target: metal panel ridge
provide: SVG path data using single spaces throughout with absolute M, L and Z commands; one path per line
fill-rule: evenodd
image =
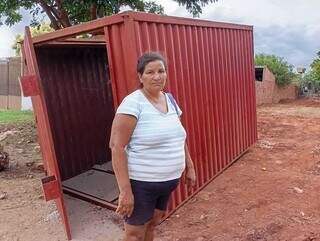
M 155 14 L 142 12 L 130 11 L 125 12 L 135 20 L 138 21 L 157 23 L 175 24 L 180 25 L 194 26 L 203 27 L 208 27 L 225 28 L 225 29 L 229 28 L 234 29 L 249 30 L 253 31 L 253 26 L 251 25 L 237 24 L 231 23 L 219 22 L 207 20 L 194 19 L 181 17 L 171 16 L 166 16 Z
M 105 150 L 105 143 L 109 141 L 111 126 L 114 114 L 108 70 L 104 46 L 96 47 L 81 47 L 77 46 L 71 47 L 59 47 L 37 48 L 36 52 L 40 70 L 42 81 L 45 87 L 44 92 L 47 101 L 48 109 L 48 115 L 51 121 L 55 149 L 62 181 L 77 175 L 82 172 L 88 170 L 95 164 L 101 164 L 102 160 L 110 160 L 110 149 Z M 85 116 L 91 116 L 91 118 L 82 118 Z M 59 113 L 65 113 L 61 116 Z
M 24 42 L 29 74 L 37 75 L 41 84 L 40 93 L 31 98 L 35 110 L 40 144 L 46 170 L 57 178 L 51 186 L 61 186 L 61 179 L 69 178 L 86 170 L 97 160 L 108 160 L 103 146 L 98 146 L 90 139 L 95 136 L 95 131 L 107 132 L 111 127 L 107 123 L 114 112 L 111 101 L 116 109 L 123 98 L 138 87 L 136 68 L 137 57 L 145 52 L 154 51 L 162 53 L 168 62 L 168 78 L 166 90 L 172 93 L 183 111 L 182 122 L 188 134 L 187 143 L 194 162 L 197 175 L 197 183 L 195 188 L 189 190 L 182 181 L 172 196 L 169 206 L 169 213 L 173 212 L 227 168 L 249 148 L 257 139 L 254 80 L 252 26 L 173 17 L 129 11 L 33 38 L 33 44 L 28 30 Z M 47 47 L 43 43 L 54 41 L 98 29 L 104 30 L 107 53 L 96 46 L 90 50 L 88 46 L 76 46 L 65 48 L 64 44 Z M 69 239 L 70 231 L 62 198 L 57 198 L 57 205 L 61 212 Z M 91 131 L 92 127 L 98 129 L 86 134 L 82 143 L 74 143 L 67 148 L 64 141 L 71 141 L 81 138 L 78 134 L 82 129 Z M 88 124 L 89 118 L 83 118 L 79 109 L 83 109 L 93 119 Z M 58 113 L 62 110 L 73 116 L 69 119 L 66 115 L 60 118 Z M 102 134 L 96 141 L 105 145 L 106 141 Z M 36 50 L 40 71 L 35 58 L 34 43 L 37 45 Z M 96 115 L 101 112 L 106 113 L 105 109 L 110 109 L 110 115 Z M 47 193 L 48 198 L 57 196 L 56 192 Z M 105 123 L 103 127 L 94 123 Z M 57 159 L 62 170 L 58 170 Z M 50 177 L 46 184 L 50 186 Z M 89 143 L 86 149 L 85 143 Z
M 59 39 L 64 38 L 70 37 L 102 28 L 106 26 L 115 24 L 123 22 L 125 16 L 129 16 L 133 19 L 139 21 L 153 22 L 158 23 L 162 23 L 181 24 L 191 26 L 213 27 L 222 28 L 230 28 L 235 29 L 250 30 L 252 31 L 253 27 L 249 25 L 243 25 L 230 23 L 216 22 L 205 20 L 198 20 L 186 18 L 179 17 L 165 16 L 132 11 L 127 11 L 122 13 L 109 16 L 94 20 L 88 22 L 73 26 L 62 29 L 49 33 L 44 34 L 33 38 L 33 43 L 37 45 L 38 44 Z
M 237 28 L 237 25 L 221 25 L 214 23 L 204 23 L 199 20 L 188 20 L 163 16 L 154 16 L 149 14 L 131 13 L 135 21 L 135 38 L 138 56 L 145 52 L 152 51 L 157 51 L 163 54 L 168 62 L 168 71 L 167 91 L 172 92 L 183 111 L 182 121 L 188 133 L 187 141 L 197 174 L 197 184 L 194 190 L 188 191 L 185 185 L 181 183 L 172 196 L 169 208 L 170 213 L 191 197 L 229 166 L 256 141 L 256 128 L 253 87 L 252 82 L 253 56 L 252 27 Z M 133 77 L 126 81 L 135 81 Z

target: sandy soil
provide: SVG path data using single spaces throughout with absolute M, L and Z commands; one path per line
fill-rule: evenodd
M 320 100 L 297 100 L 297 101 L 281 104 L 266 106 L 258 108 L 258 126 L 259 140 L 255 146 L 232 166 L 210 184 L 187 204 L 180 209 L 167 221 L 160 228 L 159 234 L 162 240 L 192 241 L 209 240 L 244 240 L 248 241 L 263 240 L 299 241 L 320 240 L 320 175 Z
M 168 219 L 160 225 L 157 234 L 157 241 L 229 241 L 233 240 L 256 241 L 278 240 L 283 241 L 303 241 L 320 240 L 320 152 L 320 99 L 307 99 L 273 105 L 258 107 L 258 125 L 259 141 L 247 153 Z M 41 170 L 41 159 L 33 124 L 0 125 L 0 134 L 7 133 L 5 149 L 10 155 L 10 168 L 0 173 L 0 240 L 17 241 L 39 240 L 48 241 L 65 240 L 64 232 L 53 202 L 46 203 L 43 199 L 40 178 L 44 175 Z M 113 212 L 67 196 L 66 203 L 72 229 L 74 240 L 116 241 L 121 237 L 122 229 L 121 221 Z
M 40 179 L 44 176 L 41 157 L 37 140 L 35 127 L 31 122 L 17 125 L 0 125 L 0 136 L 6 134 L 7 138 L 3 142 L 6 152 L 9 153 L 10 159 L 9 168 L 5 171 L 0 172 L 0 241 L 57 241 L 66 240 L 63 228 L 54 201 L 45 202 L 43 197 Z M 69 196 L 65 194 L 65 202 L 68 212 L 69 221 L 72 228 L 73 241 L 118 241 L 122 234 L 122 220 L 113 212 Z

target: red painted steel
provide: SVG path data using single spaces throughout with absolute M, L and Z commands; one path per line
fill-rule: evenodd
M 46 168 L 47 173 L 52 176 L 58 181 L 58 185 L 55 185 L 56 190 L 54 191 L 59 195 L 55 200 L 59 212 L 64 224 L 66 235 L 69 240 L 71 239 L 71 234 L 69 224 L 65 207 L 61 185 L 61 180 L 59 170 L 52 138 L 51 127 L 49 121 L 47 107 L 46 102 L 44 97 L 44 93 L 43 86 L 40 80 L 40 75 L 35 54 L 34 47 L 32 42 L 31 35 L 29 28 L 27 27 L 25 31 L 24 44 L 23 48 L 26 67 L 24 72 L 28 75 L 32 75 L 36 76 L 36 80 L 38 81 L 37 85 L 40 91 L 39 95 L 31 97 L 34 110 L 35 114 L 36 122 L 38 133 L 38 137 L 43 158 Z
M 91 169 L 94 164 L 101 164 L 106 161 L 111 161 L 111 150 L 105 146 L 109 139 L 114 112 L 112 100 L 112 92 L 110 79 L 108 75 L 108 68 L 106 50 L 105 46 L 76 46 L 52 46 L 48 47 L 42 46 L 36 48 L 36 53 L 39 64 L 41 79 L 44 87 L 43 91 L 47 104 L 48 117 L 51 121 L 51 125 L 56 155 L 59 162 L 59 168 L 62 181 L 75 176 L 83 172 Z
M 46 201 L 54 200 L 55 199 L 60 198 L 59 187 L 59 182 L 60 181 L 56 180 L 55 176 L 50 176 L 48 177 L 42 178 L 42 184 L 44 195 Z
M 30 75 L 26 76 L 23 76 L 20 81 L 21 83 L 21 87 L 23 91 L 24 96 L 26 97 L 30 96 L 34 96 L 39 95 L 39 88 L 37 84 L 38 81 L 37 80 L 35 75 Z
M 172 196 L 169 209 L 170 214 L 204 187 L 238 158 L 256 141 L 257 137 L 254 80 L 253 49 L 253 34 L 251 26 L 240 25 L 164 16 L 142 13 L 126 12 L 112 17 L 112 21 L 107 18 L 98 22 L 86 23 L 83 29 L 81 25 L 55 33 L 44 35 L 36 38 L 36 45 L 37 58 L 45 61 L 47 55 L 41 55 L 41 47 L 45 47 L 47 43 L 99 28 L 104 28 L 106 44 L 106 60 L 101 59 L 93 64 L 89 64 L 92 58 L 68 69 L 93 76 L 96 69 L 92 66 L 99 65 L 99 62 L 107 62 L 111 83 L 111 87 L 107 89 L 105 93 L 109 93 L 109 105 L 112 101 L 115 109 L 124 97 L 137 88 L 138 84 L 136 73 L 136 61 L 138 56 L 147 51 L 159 51 L 168 59 L 168 74 L 167 91 L 172 92 L 183 111 L 182 120 L 188 134 L 187 140 L 191 155 L 194 161 L 197 175 L 197 184 L 193 190 L 189 190 L 182 182 Z M 78 111 L 73 111 L 73 106 L 84 104 L 85 100 L 82 96 L 87 93 L 77 90 L 77 77 L 70 86 L 65 83 L 68 77 L 56 87 L 49 81 L 52 76 L 58 77 L 65 74 L 58 71 L 59 61 L 57 61 L 55 71 L 45 67 L 45 63 L 41 65 L 41 74 L 49 79 L 41 81 L 47 86 L 43 90 L 48 97 L 57 91 L 61 100 L 48 102 L 49 110 L 59 110 L 55 107 L 59 102 L 69 106 L 64 110 L 76 116 Z M 72 128 L 77 122 L 81 116 L 75 117 L 70 126 L 66 125 L 60 130 L 55 123 L 59 120 L 49 113 L 51 123 L 46 126 L 38 126 L 38 129 L 50 127 L 54 130 L 53 142 L 60 161 L 63 154 L 72 156 L 77 148 L 66 150 L 59 146 L 62 137 L 54 136 L 67 129 L 70 135 L 74 135 Z M 95 162 L 97 157 L 91 153 L 91 161 L 87 162 L 78 158 L 75 164 L 67 160 L 59 166 L 65 178 L 79 174 L 84 171 Z M 66 51 L 61 44 L 54 47 L 61 56 Z M 44 110 L 44 115 L 36 108 L 37 117 L 45 118 L 48 110 Z M 90 106 L 99 105 L 101 99 L 96 98 Z M 75 92 L 73 101 L 64 96 Z M 100 140 L 95 143 L 107 145 L 107 141 Z M 78 79 L 89 83 L 88 78 L 83 77 Z M 96 114 L 104 109 L 96 108 Z M 43 147 L 44 157 L 48 151 Z M 61 58 L 61 67 L 63 63 L 65 58 Z M 91 150 L 100 152 L 100 148 Z M 45 142 L 39 135 L 40 142 Z M 61 88 L 67 88 L 64 93 Z M 48 161 L 48 166 L 54 159 Z M 66 171 L 67 166 L 72 169 Z M 90 126 L 93 131 L 95 126 Z M 102 119 L 95 122 L 98 124 Z
M 125 69 L 113 68 L 113 77 L 112 82 L 117 94 L 115 101 L 116 106 L 120 103 L 121 99 L 136 88 L 136 75 L 134 71 L 136 58 L 144 52 L 149 51 L 161 51 L 168 60 L 168 77 L 167 90 L 173 93 L 184 112 L 182 119 L 188 134 L 188 144 L 195 164 L 198 177 L 196 189 L 189 193 L 184 185 L 180 185 L 177 191 L 173 195 L 170 209 L 173 210 L 185 200 L 191 197 L 194 192 L 198 191 L 242 154 L 251 145 L 256 141 L 256 122 L 253 65 L 253 53 L 252 28 L 247 26 L 222 24 L 166 17 L 161 17 L 148 14 L 129 13 L 130 24 L 134 23 L 135 38 L 132 38 L 132 28 L 126 28 L 126 22 L 122 25 L 105 27 L 108 43 L 111 47 L 109 51 L 109 63 L 115 66 L 121 66 L 125 60 L 132 65 L 127 64 Z M 130 49 L 126 44 L 130 39 Z M 121 35 L 118 29 L 123 29 Z M 132 53 L 133 48 L 137 53 Z M 126 54 L 128 50 L 130 54 Z
M 123 22 L 123 15 L 126 15 L 124 14 L 117 14 L 119 15 L 115 15 L 108 17 L 102 18 L 78 25 L 73 26 L 59 30 L 45 34 L 38 36 L 33 38 L 33 43 L 37 44 L 58 39 L 64 39 L 70 37 L 79 35 L 83 33 L 90 32 L 91 32 L 98 29 L 103 29 L 104 26 Z

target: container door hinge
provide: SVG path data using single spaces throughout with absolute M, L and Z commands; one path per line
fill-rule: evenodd
M 35 96 L 39 95 L 40 90 L 39 92 L 38 80 L 36 75 L 25 75 L 27 76 L 22 76 L 20 80 L 21 86 L 23 93 L 24 96 L 27 97 L 31 96 Z
M 41 179 L 44 195 L 46 201 L 50 201 L 51 200 L 56 199 L 59 197 L 60 197 L 59 185 L 58 181 L 57 181 L 55 176 L 49 176 Z

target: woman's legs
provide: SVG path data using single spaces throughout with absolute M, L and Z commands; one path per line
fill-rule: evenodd
M 157 209 L 155 209 L 153 218 L 150 221 L 143 225 L 132 225 L 125 223 L 125 235 L 123 241 L 153 241 L 154 237 L 154 232 L 155 228 L 161 221 L 161 220 L 165 214 L 165 211 Z
M 125 233 L 123 241 L 144 241 L 144 239 L 146 232 L 146 228 L 148 224 L 136 226 L 137 225 L 132 225 L 125 223 Z
M 172 191 L 178 186 L 179 180 L 178 179 L 162 182 L 148 182 L 131 180 L 131 185 L 134 197 L 134 208 L 133 212 L 130 217 L 125 219 L 125 236 L 123 241 L 153 241 L 155 227 L 159 224 L 165 213 L 167 206 L 168 200 Z
M 155 228 L 161 221 L 161 220 L 165 214 L 165 211 L 157 209 L 155 209 L 153 218 L 152 219 L 147 225 L 146 228 L 144 241 L 153 241 L 154 237 L 154 232 Z

